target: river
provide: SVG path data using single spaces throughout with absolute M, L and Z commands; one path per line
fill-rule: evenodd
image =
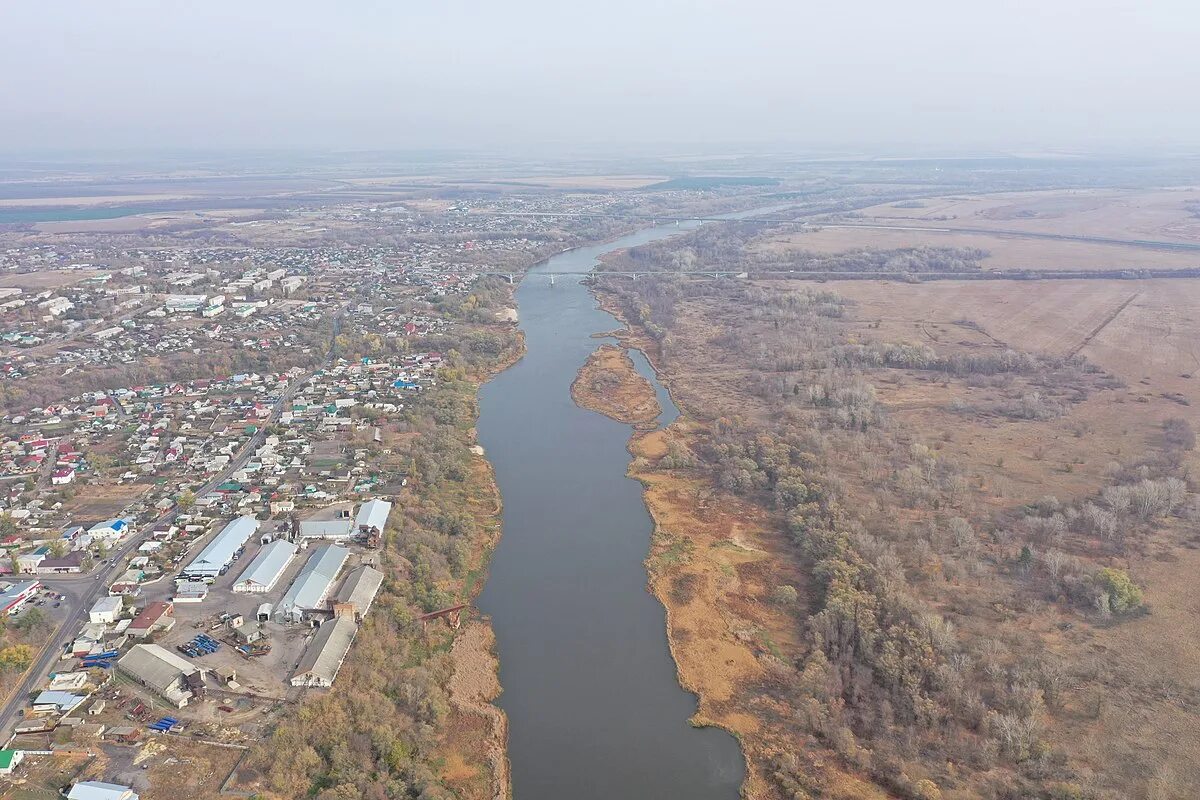
M 649 228 L 607 244 L 567 251 L 534 268 L 515 293 L 528 351 L 522 360 L 481 388 L 478 437 L 493 465 L 503 501 L 503 534 L 477 605 L 490 616 L 496 633 L 503 693 L 497 704 L 509 715 L 509 751 L 515 800 L 637 800 L 655 798 L 734 800 L 744 776 L 744 762 L 736 740 L 724 731 L 689 727 L 697 700 L 679 686 L 665 631 L 665 609 L 647 589 L 646 559 L 653 527 L 639 484 L 626 476 L 631 427 L 575 405 L 569 387 L 589 354 L 601 343 L 591 335 L 619 327 L 615 318 L 600 309 L 578 276 L 562 276 L 551 286 L 547 274 L 591 269 L 602 253 L 677 234 L 689 225 Z M 668 424 L 678 412 L 642 354 L 633 353 L 636 367 L 652 381 L 664 410 L 659 423 Z

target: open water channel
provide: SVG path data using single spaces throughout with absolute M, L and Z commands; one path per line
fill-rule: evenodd
M 647 590 L 646 559 L 653 527 L 639 484 L 626 476 L 631 427 L 575 405 L 569 387 L 589 354 L 601 343 L 591 335 L 618 327 L 616 319 L 600 309 L 578 276 L 560 276 L 552 287 L 549 274 L 590 270 L 601 254 L 681 233 L 688 225 L 648 228 L 609 243 L 565 252 L 532 269 L 515 293 L 528 351 L 522 360 L 484 386 L 480 394 L 479 440 L 493 465 L 503 501 L 503 529 L 478 606 L 490 616 L 496 633 L 503 693 L 498 701 L 510 722 L 509 752 L 515 800 L 635 800 L 665 798 L 734 800 L 744 776 L 744 763 L 737 741 L 724 731 L 689 727 L 697 700 L 680 687 L 666 638 L 664 607 Z M 642 354 L 633 353 L 636 367 L 652 381 L 664 410 L 659 424 L 667 424 L 679 414 Z

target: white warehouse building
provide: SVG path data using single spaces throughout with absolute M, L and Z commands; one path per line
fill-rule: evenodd
M 255 557 L 242 575 L 233 585 L 233 591 L 244 593 L 265 593 L 271 591 L 298 551 L 297 545 L 285 540 L 276 540 L 264 546 Z
M 355 522 L 355 527 L 358 532 L 368 533 L 373 529 L 381 534 L 384 530 L 393 505 L 389 502 L 377 499 L 373 499 L 360 505 Z
M 255 517 L 247 515 L 236 518 L 226 525 L 223 529 L 182 572 L 182 576 L 187 579 L 211 579 L 216 577 L 233 562 L 233 557 L 258 530 L 259 522 Z
M 275 608 L 275 613 L 287 621 L 296 622 L 302 621 L 305 612 L 324 608 L 331 589 L 338 573 L 350 554 L 348 549 L 335 545 L 322 545 L 315 550 L 281 600 Z

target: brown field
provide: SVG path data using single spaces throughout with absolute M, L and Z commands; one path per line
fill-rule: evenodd
M 932 371 L 889 368 L 864 369 L 899 447 L 926 448 L 961 475 L 969 491 L 952 505 L 982 530 L 1042 497 L 1079 502 L 1111 484 L 1112 466 L 1146 457 L 1162 449 L 1162 420 L 1195 417 L 1191 409 L 1200 399 L 1196 342 L 1200 335 L 1200 281 L 1077 281 L 1026 282 L 761 282 L 767 291 L 832 290 L 854 301 L 841 318 L 826 323 L 842 342 L 922 343 L 940 354 L 980 354 L 1009 348 L 1056 357 L 1079 353 L 1102 370 L 1061 388 L 1013 375 L 999 380 L 974 380 Z M 744 344 L 770 332 L 750 310 L 711 292 L 699 292 L 675 303 L 669 336 L 661 347 L 637 330 L 627 338 L 648 352 L 685 415 L 666 431 L 634 438 L 632 474 L 644 482 L 657 533 L 648 563 L 655 592 L 667 606 L 669 633 L 682 682 L 700 695 L 699 719 L 737 732 L 750 761 L 746 797 L 782 797 L 770 779 L 770 765 L 782 756 L 800 759 L 801 771 L 816 777 L 827 797 L 883 797 L 861 772 L 785 723 L 790 711 L 757 687 L 769 682 L 774 657 L 793 664 L 806 650 L 798 623 L 766 601 L 772 586 L 788 583 L 806 598 L 811 582 L 773 511 L 716 489 L 702 473 L 654 468 L 672 438 L 699 452 L 717 417 L 767 431 L 780 405 L 751 389 L 764 372 L 744 359 L 754 348 L 725 344 L 730 331 Z M 1194 712 L 1200 692 L 1200 604 L 1193 587 L 1200 560 L 1194 524 L 1186 514 L 1164 520 L 1122 554 L 1083 540 L 1061 545 L 1090 564 L 1124 568 L 1146 592 L 1149 614 L 1104 624 L 1082 610 L 1031 596 L 1027 585 L 1007 571 L 1021 545 L 995 546 L 984 569 L 965 577 L 958 570 L 911 580 L 913 593 L 953 624 L 961 643 L 987 642 L 1009 658 L 1050 658 L 1069 665 L 1074 681 L 1055 710 L 1042 718 L 1045 740 L 1066 761 L 1082 790 L 1141 800 L 1185 800 L 1200 780 L 1200 717 Z M 939 511 L 899 505 L 887 486 L 894 467 L 864 439 L 828 450 L 829 467 L 862 517 L 903 540 L 939 518 Z M 1042 421 L 953 408 L 979 408 L 1033 390 L 1074 396 L 1065 415 Z M 989 797 L 966 764 L 921 764 L 907 762 L 910 778 L 933 778 L 945 800 Z M 1198 463 L 1194 450 L 1185 456 L 1184 471 Z M 609 310 L 621 310 L 606 294 Z
M 76 486 L 76 495 L 63 504 L 74 518 L 94 522 L 113 517 L 150 490 L 153 486 L 143 483 L 131 483 L 120 485 L 108 483 L 103 485 Z
M 1152 281 L 987 281 L 937 282 L 914 285 L 879 282 L 844 282 L 834 287 L 838 293 L 857 302 L 851 314 L 859 320 L 880 321 L 882 336 L 902 340 L 952 343 L 978 334 L 954 323 L 971 320 L 990 338 L 1014 348 L 1053 355 L 1077 352 L 1129 383 L 1140 396 L 1152 399 L 1167 391 L 1200 405 L 1200 280 L 1181 279 Z M 1178 403 L 1172 403 L 1173 415 L 1186 413 Z
M 1109 243 L 1022 238 L 1018 233 L 1065 235 L 1200 244 L 1200 216 L 1190 211 L 1188 205 L 1200 204 L 1200 188 L 1188 187 L 1173 189 L 1137 190 L 1062 190 L 928 198 L 920 200 L 920 208 L 904 208 L 892 203 L 866 207 L 849 224 L 926 227 L 934 231 L 827 227 L 811 232 L 768 235 L 751 245 L 750 252 L 780 256 L 799 251 L 834 253 L 857 249 L 891 249 L 921 247 L 978 248 L 990 253 L 981 263 L 984 269 L 1039 269 L 1076 270 L 1148 268 L 1183 268 L 1200 266 L 1200 252 L 1157 249 L 1152 247 Z M 994 235 L 977 229 L 997 230 Z M 970 228 L 969 233 L 953 229 Z
M 835 253 L 864 248 L 884 250 L 923 247 L 975 248 L 987 251 L 989 255 L 980 262 L 984 269 L 1033 269 L 1074 270 L 1155 268 L 1184 268 L 1200 266 L 1200 252 L 1171 251 L 1132 246 L 1087 242 L 1059 241 L 977 233 L 894 230 L 826 227 L 809 233 L 779 234 L 755 245 L 752 252 L 783 256 L 800 251 Z
M 99 232 L 110 233 L 125 233 L 158 229 L 183 224 L 199 224 L 208 221 L 206 213 L 197 211 L 179 211 L 118 217 L 109 219 L 70 220 L 35 223 L 33 227 L 38 233 L 55 234 Z
M 1148 239 L 1191 243 L 1200 242 L 1200 219 L 1187 211 L 1184 204 L 1200 202 L 1200 187 L 1182 187 L 1166 189 L 1138 190 L 1106 189 L 1084 190 L 1060 190 L 922 199 L 923 208 L 898 208 L 892 203 L 862 209 L 862 216 L 873 220 L 926 224 L 942 227 L 969 227 L 1131 239 Z
M 641 188 L 667 180 L 666 176 L 642 175 L 575 175 L 571 176 L 538 176 L 516 177 L 505 180 L 509 182 L 549 188 L 571 190 L 624 190 Z
M 0 287 L 6 288 L 15 287 L 30 291 L 38 291 L 65 286 L 73 285 L 95 275 L 100 274 L 100 270 L 46 270 L 42 271 L 0 276 Z
M 0 207 L 41 207 L 72 206 L 87 206 L 106 205 L 117 203 L 193 199 L 196 195 L 169 194 L 111 194 L 76 197 L 69 196 L 36 198 L 6 198 L 0 199 Z

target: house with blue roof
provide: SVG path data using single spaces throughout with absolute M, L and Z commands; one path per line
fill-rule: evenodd
M 120 518 L 115 518 L 97 523 L 88 529 L 88 534 L 94 538 L 102 538 L 115 541 L 133 530 L 129 520 Z

